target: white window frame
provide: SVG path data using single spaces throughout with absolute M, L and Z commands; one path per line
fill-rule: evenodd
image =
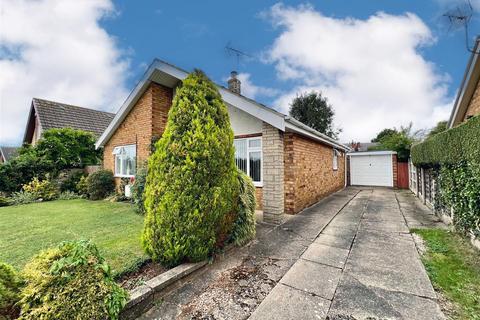
M 114 156 L 114 177 L 125 178 L 123 177 L 128 178 L 135 177 L 135 174 L 131 175 L 117 173 L 117 160 L 119 150 L 121 150 L 121 148 L 134 148 L 135 152 L 135 166 L 136 166 L 137 161 L 137 157 L 136 152 L 137 152 L 136 147 L 136 145 L 132 144 L 128 145 L 126 145 L 116 146 L 113 151 L 112 153 Z M 120 161 L 121 166 L 123 162 L 124 161 Z M 122 172 L 121 168 L 118 172 Z M 136 172 L 136 168 L 135 168 L 135 172 Z
M 246 163 L 247 167 L 247 175 L 250 176 L 250 153 L 253 152 L 260 152 L 260 181 L 253 181 L 254 186 L 257 187 L 263 187 L 263 153 L 262 148 L 263 144 L 262 140 L 262 136 L 255 136 L 257 137 L 245 138 L 236 138 L 233 140 L 238 141 L 246 141 L 246 149 L 247 159 Z M 259 140 L 260 142 L 260 146 L 258 147 L 249 147 L 250 143 L 248 143 L 252 140 Z
M 333 162 L 332 166 L 334 171 L 338 171 L 338 158 L 339 152 L 335 149 L 333 149 Z

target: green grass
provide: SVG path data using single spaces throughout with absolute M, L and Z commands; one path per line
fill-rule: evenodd
M 424 264 L 431 280 L 435 287 L 441 290 L 446 298 L 453 302 L 456 310 L 452 316 L 455 319 L 480 319 L 480 253 L 465 239 L 459 235 L 445 230 L 433 229 L 416 229 L 412 231 L 420 235 L 425 241 L 427 252 L 422 258 Z
M 126 203 L 113 203 L 105 201 L 92 201 L 81 199 L 74 200 L 63 200 L 8 207 L 0 207 L 0 260 L 20 269 L 36 254 L 41 250 L 56 245 L 64 240 L 89 239 L 95 243 L 104 257 L 116 273 L 122 273 L 131 269 L 141 261 L 146 259 L 140 244 L 140 237 L 143 224 L 143 217 L 135 213 L 131 205 Z

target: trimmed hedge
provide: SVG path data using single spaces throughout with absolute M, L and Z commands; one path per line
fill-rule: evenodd
M 470 119 L 465 123 L 456 127 L 435 135 L 427 139 L 423 142 L 412 146 L 411 155 L 412 161 L 414 165 L 422 167 L 433 167 L 445 164 L 455 164 L 464 161 L 480 164 L 480 115 Z
M 231 233 L 231 240 L 234 244 L 239 246 L 243 245 L 255 237 L 256 232 L 255 219 L 256 198 L 255 195 L 255 187 L 250 177 L 246 175 L 243 171 L 239 170 L 238 171 L 239 191 L 238 198 L 236 219 L 233 225 L 233 229 Z
M 0 262 L 0 319 L 15 319 L 18 315 L 18 308 L 16 305 L 20 298 L 20 292 L 23 282 L 20 276 L 12 266 Z

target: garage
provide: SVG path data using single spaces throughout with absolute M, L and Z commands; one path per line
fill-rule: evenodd
M 390 151 L 373 151 L 371 152 L 356 152 L 348 154 L 349 160 L 349 169 L 350 185 L 369 186 L 379 186 L 394 187 L 394 168 L 396 165 L 396 152 Z

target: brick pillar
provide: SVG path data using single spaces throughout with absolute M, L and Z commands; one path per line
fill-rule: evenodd
M 279 224 L 283 221 L 284 213 L 284 138 L 282 132 L 268 124 L 263 123 L 262 132 L 263 171 L 263 209 L 264 221 L 267 222 Z
M 392 158 L 393 176 L 393 187 L 396 188 L 398 187 L 398 169 L 397 160 L 397 156 L 396 154 L 392 154 Z

